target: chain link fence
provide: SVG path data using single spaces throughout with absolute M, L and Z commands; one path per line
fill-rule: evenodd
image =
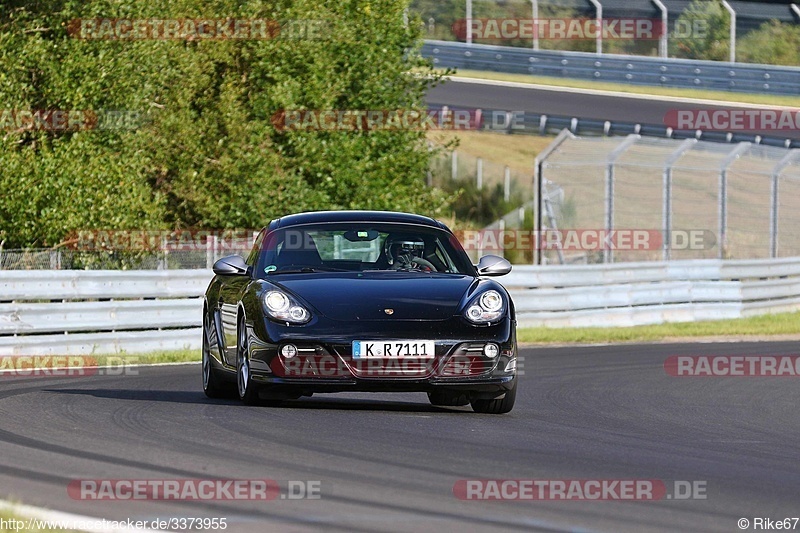
M 428 176 L 428 185 L 459 193 L 455 208 L 457 231 L 461 220 L 477 221 L 485 235 L 493 236 L 494 247 L 479 239 L 467 251 L 475 262 L 484 253 L 500 253 L 515 263 L 602 263 L 714 258 L 741 259 L 800 256 L 800 233 L 793 230 L 800 225 L 800 149 L 787 149 L 744 142 L 725 144 L 692 139 L 667 139 L 630 135 L 626 137 L 577 137 L 566 129 L 536 158 L 533 174 L 456 151 L 443 151 L 433 159 Z M 235 243 L 211 238 L 194 242 L 187 250 L 180 242 L 165 241 L 156 249 L 125 251 L 57 249 L 0 250 L 0 270 L 49 269 L 177 269 L 210 268 L 218 258 L 233 254 L 248 255 L 252 240 L 248 238 Z M 503 240 L 511 246 L 497 246 Z
M 587 263 L 708 258 L 745 259 L 800 256 L 800 233 L 794 230 L 800 223 L 800 151 L 747 143 L 720 144 L 689 139 L 681 140 L 650 138 L 633 135 L 622 138 L 578 138 L 565 130 L 537 160 L 540 211 L 537 228 L 546 233 L 555 229 L 559 239 L 572 239 L 585 245 L 587 234 L 606 238 L 589 246 L 577 246 L 574 255 L 581 256 Z M 563 242 L 541 247 L 537 260 L 542 263 L 563 262 L 570 246 Z M 560 198 L 551 196 L 553 207 L 548 209 L 548 193 L 555 185 L 561 192 Z M 639 247 L 616 239 L 642 236 Z
M 222 257 L 235 254 L 246 256 L 250 253 L 250 248 L 216 248 L 210 247 L 206 250 L 182 250 L 168 249 L 156 251 L 81 251 L 65 249 L 0 249 L 0 270 L 156 270 L 179 269 L 200 269 L 211 268 L 216 260 Z

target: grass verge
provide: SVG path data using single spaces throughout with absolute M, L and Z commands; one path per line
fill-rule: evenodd
M 509 166 L 515 172 L 532 175 L 535 157 L 548 146 L 556 136 L 518 135 L 486 131 L 430 131 L 428 135 L 428 139 L 438 145 L 442 146 L 454 139 L 458 139 L 459 144 L 455 151 L 473 157 L 481 157 L 487 161 Z
M 518 333 L 518 341 L 522 343 L 552 344 L 587 343 L 643 342 L 707 338 L 718 339 L 728 337 L 736 340 L 749 338 L 753 340 L 779 336 L 800 335 L 800 312 L 793 312 L 727 320 L 664 324 L 614 328 L 519 328 Z
M 504 81 L 581 89 L 589 89 L 655 96 L 661 96 L 708 100 L 793 107 L 800 107 L 800 97 L 731 92 L 700 89 L 684 89 L 644 86 L 637 86 L 618 83 L 604 82 L 519 74 L 510 74 L 487 71 L 478 71 L 461 69 L 451 77 L 465 77 L 499 81 Z

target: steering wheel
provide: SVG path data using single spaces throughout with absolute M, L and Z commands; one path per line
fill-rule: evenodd
M 423 258 L 419 257 L 414 257 L 411 262 L 412 265 L 417 265 L 417 268 L 422 267 L 421 270 L 437 272 L 437 268 L 429 261 Z

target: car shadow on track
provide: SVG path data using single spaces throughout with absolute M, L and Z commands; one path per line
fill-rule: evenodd
M 269 409 L 288 409 L 366 411 L 408 412 L 421 413 L 472 413 L 470 407 L 440 407 L 420 402 L 373 399 L 320 397 L 284 401 L 276 405 L 264 401 L 258 408 Z M 249 408 L 236 399 L 209 399 L 202 392 L 167 390 L 107 389 L 44 389 L 46 393 L 88 396 L 112 400 L 127 400 L 189 404 L 201 404 Z

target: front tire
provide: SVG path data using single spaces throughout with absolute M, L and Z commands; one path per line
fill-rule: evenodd
M 229 398 L 233 396 L 234 388 L 230 383 L 225 381 L 213 364 L 213 358 L 211 354 L 211 344 L 210 340 L 211 330 L 211 324 L 209 320 L 208 313 L 204 310 L 202 330 L 202 376 L 203 390 L 206 396 L 213 399 L 222 398 Z
M 237 329 L 237 356 L 236 360 L 237 364 L 237 386 L 239 397 L 246 405 L 255 405 L 259 403 L 258 386 L 253 383 L 252 376 L 250 370 L 249 351 L 247 343 L 245 324 L 244 318 L 240 316 Z
M 515 379 L 512 388 L 506 392 L 502 398 L 485 400 L 486 399 L 475 399 L 470 402 L 474 412 L 486 414 L 504 414 L 510 412 L 514 407 L 517 388 L 517 380 Z

